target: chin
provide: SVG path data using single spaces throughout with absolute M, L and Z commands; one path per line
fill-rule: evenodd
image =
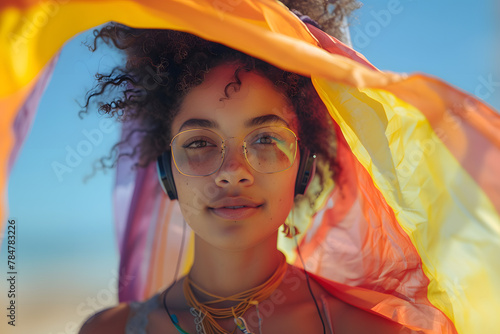
M 256 225 L 255 222 L 245 221 L 228 221 L 223 223 L 226 226 L 221 226 L 219 222 L 214 222 L 216 226 L 212 225 L 209 229 L 209 231 L 198 233 L 194 230 L 198 237 L 202 239 L 204 243 L 208 244 L 212 247 L 226 251 L 240 251 L 250 249 L 256 247 L 260 244 L 272 238 L 273 242 L 277 243 L 277 231 L 280 226 L 276 226 L 274 229 L 268 230 Z M 260 222 L 264 221 L 261 217 Z

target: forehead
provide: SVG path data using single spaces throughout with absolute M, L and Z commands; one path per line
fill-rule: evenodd
M 277 115 L 285 120 L 293 130 L 296 126 L 296 115 L 293 108 L 285 95 L 277 90 L 271 81 L 254 71 L 239 70 L 236 78 L 235 74 L 239 65 L 222 65 L 212 69 L 207 74 L 203 83 L 195 87 L 186 95 L 172 124 L 172 134 L 177 133 L 184 122 L 190 119 L 206 119 L 212 121 L 224 130 L 240 129 L 252 119 L 264 115 Z

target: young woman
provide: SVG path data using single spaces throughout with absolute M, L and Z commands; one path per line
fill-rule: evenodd
M 335 136 L 331 119 L 308 78 L 284 71 L 265 62 L 219 44 L 210 42 L 186 33 L 164 30 L 139 30 L 112 24 L 102 29 L 96 36 L 126 51 L 128 59 L 126 68 L 103 78 L 99 91 L 91 96 L 88 101 L 112 87 L 126 87 L 124 96 L 102 105 L 101 110 L 133 124 L 141 139 L 137 147 L 140 164 L 145 165 L 158 160 L 163 186 L 170 198 L 178 200 L 185 221 L 195 233 L 194 262 L 188 274 L 144 302 L 124 303 L 95 315 L 85 323 L 80 333 L 364 333 L 402 333 L 401 325 L 343 302 L 299 268 L 287 263 L 283 254 L 277 248 L 277 236 L 282 225 L 291 237 L 299 232 L 287 218 L 295 206 L 304 202 L 313 206 L 324 189 L 304 191 L 312 176 L 321 180 L 334 177 L 339 169 L 335 160 Z M 151 72 L 155 74 L 156 85 L 150 85 Z

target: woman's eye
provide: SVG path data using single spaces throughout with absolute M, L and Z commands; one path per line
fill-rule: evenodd
M 184 145 L 182 146 L 185 148 L 193 149 L 200 148 L 209 147 L 213 147 L 217 145 L 215 145 L 206 140 L 198 139 L 199 140 L 194 140 L 190 141 Z
M 271 135 L 262 135 L 257 138 L 255 142 L 257 144 L 266 144 L 264 145 L 275 144 L 278 140 L 278 139 Z
M 258 139 L 258 143 L 263 144 L 272 144 L 273 141 L 271 137 L 267 136 L 265 137 L 261 137 Z

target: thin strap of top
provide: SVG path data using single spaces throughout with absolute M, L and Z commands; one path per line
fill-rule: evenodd
M 146 334 L 146 328 L 148 324 L 148 315 L 155 310 L 162 307 L 160 300 L 160 294 L 158 293 L 149 299 L 143 302 L 129 302 L 130 310 L 129 317 L 126 325 L 125 334 Z
M 328 305 L 326 296 L 325 295 L 321 295 L 321 299 L 323 307 L 323 315 L 325 316 L 328 327 L 330 334 L 334 334 L 333 329 L 333 327 L 330 315 L 331 315 Z

